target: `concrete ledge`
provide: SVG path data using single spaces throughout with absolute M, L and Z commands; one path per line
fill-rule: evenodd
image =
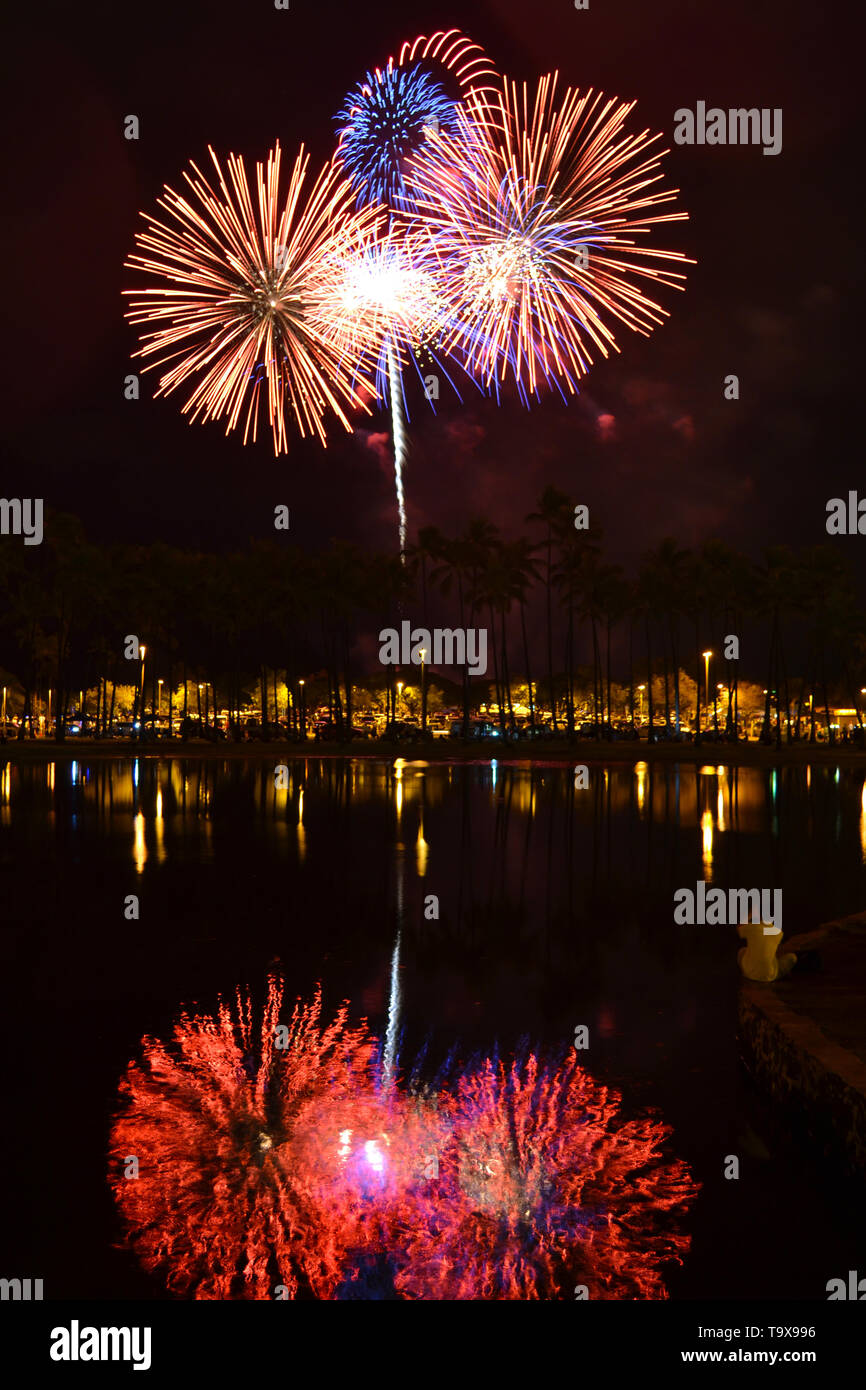
M 775 1102 L 788 1128 L 848 1175 L 866 1177 L 866 926 L 866 913 L 826 924 L 814 932 L 785 941 L 785 949 L 817 948 L 822 954 L 822 971 L 772 984 L 740 983 L 738 1034 L 743 1060 L 758 1085 Z M 827 1034 L 838 1031 L 848 1045 Z

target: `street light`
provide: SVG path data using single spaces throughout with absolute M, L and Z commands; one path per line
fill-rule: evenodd
M 638 690 L 640 697 L 640 712 L 639 717 L 641 725 L 643 720 L 643 705 L 644 693 L 646 686 L 642 684 L 638 686 Z
M 161 701 L 162 687 L 164 683 L 163 678 L 159 678 L 157 684 L 158 682 L 158 717 L 161 717 Z
M 707 650 L 702 653 L 705 663 L 705 698 L 707 706 L 709 702 L 709 661 L 713 654 L 711 650 Z M 698 713 L 698 722 L 700 725 L 699 711 Z
M 421 696 L 422 706 L 421 710 L 422 726 L 422 733 L 426 733 L 427 715 L 426 685 L 425 680 L 425 667 L 426 649 L 420 649 L 421 667 Z
M 399 710 L 399 706 L 402 701 L 402 693 L 404 685 L 404 681 L 397 681 L 397 687 L 398 697 L 397 706 L 395 712 L 395 718 Z

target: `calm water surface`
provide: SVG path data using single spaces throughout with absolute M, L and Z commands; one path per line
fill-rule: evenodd
M 670 1276 L 672 1297 L 826 1298 L 825 1282 L 862 1262 L 863 1237 L 843 1191 L 785 1143 L 739 1068 L 736 1041 L 736 937 L 730 928 L 673 924 L 673 892 L 703 879 L 718 886 L 782 888 L 786 935 L 862 909 L 866 895 L 866 796 L 862 772 L 818 768 L 736 769 L 713 765 L 591 765 L 589 789 L 575 790 L 571 768 L 483 763 L 451 765 L 315 758 L 288 762 L 288 788 L 275 789 L 273 761 L 91 760 L 44 765 L 0 764 L 0 895 L 6 988 L 7 1193 L 13 1197 L 3 1271 L 45 1278 L 46 1297 L 164 1297 L 164 1288 L 124 1252 L 105 1178 L 105 1149 L 117 1081 L 144 1034 L 167 1035 L 181 1005 L 206 1009 L 242 984 L 261 994 L 269 967 L 281 965 L 290 997 L 322 983 L 327 1010 L 345 998 L 383 1034 L 387 1023 L 389 969 L 397 931 L 401 930 L 401 1057 L 440 1060 L 496 1047 L 506 1054 L 525 1040 L 553 1052 L 568 1048 L 578 1024 L 589 1027 L 588 1069 L 621 1089 L 627 1114 L 652 1105 L 674 1129 L 673 1150 L 691 1164 L 704 1189 L 689 1217 L 694 1243 L 686 1266 Z M 725 1155 L 741 1157 L 740 1182 L 723 1180 Z M 127 895 L 140 898 L 140 920 L 125 920 Z M 439 920 L 424 918 L 429 895 L 438 897 Z

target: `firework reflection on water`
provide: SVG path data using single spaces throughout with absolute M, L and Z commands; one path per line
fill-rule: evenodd
M 140 1061 L 129 1064 L 111 1137 L 111 1183 L 129 1243 L 148 1270 L 161 1272 L 172 1295 L 200 1299 L 346 1298 L 469 1299 L 570 1299 L 575 1284 L 585 1284 L 592 1299 L 666 1299 L 665 1265 L 682 1260 L 690 1245 L 682 1220 L 698 1190 L 686 1165 L 664 1152 L 670 1131 L 654 1117 L 624 1120 L 618 1094 L 594 1081 L 575 1059 L 548 1065 L 532 1054 L 508 1065 L 488 1058 L 450 1072 L 434 1085 L 379 1076 L 380 1046 L 364 1023 L 350 1027 L 346 1004 L 324 1025 L 319 992 L 309 1004 L 296 1003 L 288 1026 L 279 1024 L 283 985 L 272 977 L 259 1028 L 254 1029 L 251 999 L 239 991 L 233 1008 L 222 1002 L 215 1017 L 182 1014 L 170 1045 L 145 1037 Z M 131 1155 L 140 1160 L 137 1178 L 123 1175 Z

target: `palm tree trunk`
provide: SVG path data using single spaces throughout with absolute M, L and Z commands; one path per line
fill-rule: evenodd
M 521 601 L 520 606 L 522 638 L 523 643 L 525 667 L 528 686 L 528 695 L 530 711 L 530 726 L 535 727 L 535 715 L 531 671 L 527 636 L 525 616 L 525 603 Z
M 654 713 L 652 683 L 652 669 L 650 623 L 649 612 L 645 616 L 645 631 L 647 671 L 648 719 L 649 723 L 648 732 L 648 742 L 653 743 L 654 727 Z
M 557 728 L 555 695 L 554 691 L 553 668 L 552 609 L 552 527 L 548 525 L 547 547 L 546 602 L 547 634 L 549 693 L 553 731 Z M 570 732 L 573 732 L 573 711 L 572 713 Z

